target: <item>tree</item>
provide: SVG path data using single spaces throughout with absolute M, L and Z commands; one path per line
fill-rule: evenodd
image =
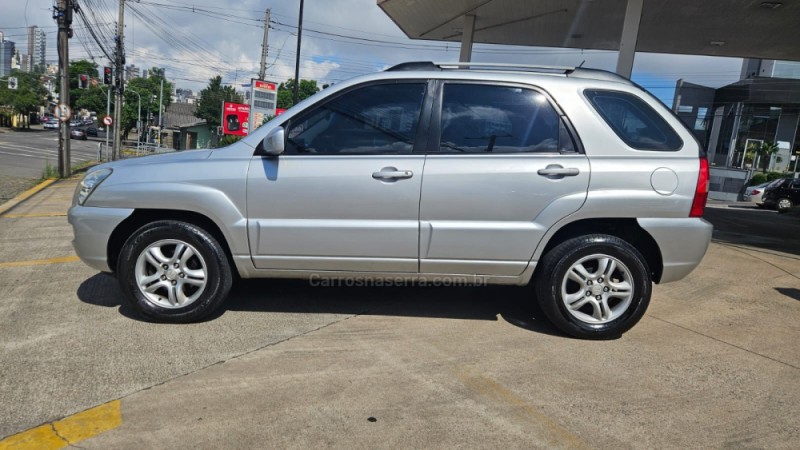
M 97 78 L 98 74 L 97 69 L 97 64 L 87 60 L 70 61 L 69 68 L 70 104 L 73 110 L 81 108 L 78 105 L 82 97 L 89 95 L 90 89 L 79 89 L 79 76 L 82 74 L 86 74 L 90 76 L 90 78 Z M 60 83 L 57 83 L 56 92 L 60 92 Z
M 293 99 L 294 79 L 290 79 L 285 82 L 280 84 L 278 88 L 278 95 L 277 108 L 287 109 L 294 105 Z M 301 79 L 298 91 L 298 99 L 301 101 L 311 96 L 320 91 L 316 81 L 312 80 L 303 80 Z
M 223 102 L 243 103 L 243 98 L 241 94 L 237 93 L 233 87 L 229 85 L 223 86 L 221 76 L 219 76 L 209 79 L 209 85 L 200 92 L 198 104 L 195 116 L 206 121 L 210 129 L 215 129 L 221 124 L 222 108 Z
M 773 155 L 777 154 L 780 150 L 777 143 L 771 141 L 767 141 L 762 143 L 758 151 L 763 155 L 762 162 L 763 160 L 763 171 L 766 172 L 771 163 Z
M 0 83 L 0 105 L 4 105 L 16 114 L 26 116 L 39 111 L 39 107 L 47 105 L 49 93 L 42 83 L 39 74 L 22 72 L 18 70 L 13 70 L 10 75 L 17 78 L 18 82 L 16 90 L 8 89 L 7 83 Z
M 122 134 L 126 139 L 129 132 L 137 126 L 137 121 L 139 109 L 139 99 L 141 98 L 142 123 L 147 124 L 148 112 L 152 112 L 154 119 L 157 120 L 159 108 L 159 98 L 161 90 L 161 84 L 164 74 L 163 70 L 159 71 L 153 70 L 148 78 L 137 77 L 128 81 L 124 93 L 124 106 L 122 111 L 121 128 Z M 172 90 L 172 83 L 165 80 L 163 90 L 164 95 L 162 105 L 164 109 L 172 102 L 171 94 Z

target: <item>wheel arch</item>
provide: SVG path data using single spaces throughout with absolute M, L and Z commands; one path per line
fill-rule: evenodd
M 231 268 L 236 267 L 227 238 L 217 223 L 210 218 L 197 212 L 182 210 L 150 209 L 135 209 L 133 213 L 118 225 L 111 234 L 107 246 L 108 266 L 112 271 L 116 271 L 119 256 L 126 241 L 134 232 L 146 224 L 161 220 L 175 220 L 185 222 L 197 226 L 210 233 L 217 241 L 222 246 Z
M 537 260 L 561 243 L 573 238 L 589 234 L 608 234 L 624 240 L 633 246 L 641 253 L 645 260 L 654 282 L 660 282 L 663 271 L 663 257 L 657 242 L 647 231 L 640 226 L 635 218 L 594 218 L 590 219 L 583 219 L 568 223 L 563 226 L 550 237 L 543 249 L 537 256 Z M 534 278 L 539 267 L 538 265 L 533 274 Z

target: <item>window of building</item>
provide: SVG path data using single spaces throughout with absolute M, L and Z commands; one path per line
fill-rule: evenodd
M 394 83 L 368 86 L 348 92 L 325 103 L 290 123 L 287 134 L 287 154 L 399 154 L 408 153 L 412 151 L 426 87 L 425 83 Z
M 681 149 L 683 141 L 662 117 L 645 102 L 633 94 L 615 91 L 593 90 L 586 90 L 585 94 L 595 108 L 607 123 L 626 144 L 635 149 L 642 150 L 672 151 Z

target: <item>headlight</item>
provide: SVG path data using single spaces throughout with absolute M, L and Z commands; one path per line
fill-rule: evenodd
M 107 168 L 89 172 L 80 183 L 78 195 L 78 204 L 82 206 L 97 186 L 108 177 L 112 173 L 112 169 Z

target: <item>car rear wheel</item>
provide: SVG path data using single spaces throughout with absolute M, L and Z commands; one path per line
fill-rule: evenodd
M 213 236 L 205 230 L 185 222 L 164 220 L 147 224 L 135 232 L 124 244 L 119 260 L 117 274 L 128 306 L 145 317 L 161 322 L 184 323 L 198 321 L 208 316 L 221 306 L 227 296 L 232 284 L 232 274 L 225 252 Z
M 776 208 L 778 212 L 786 212 L 790 210 L 793 206 L 793 204 L 791 200 L 787 198 L 780 198 L 776 203 Z
M 570 239 L 556 246 L 542 258 L 535 281 L 538 300 L 544 313 L 558 329 L 572 336 L 590 339 L 606 339 L 618 337 L 636 324 L 642 317 L 649 303 L 652 289 L 652 280 L 644 258 L 637 249 L 618 237 L 607 235 L 597 234 Z

